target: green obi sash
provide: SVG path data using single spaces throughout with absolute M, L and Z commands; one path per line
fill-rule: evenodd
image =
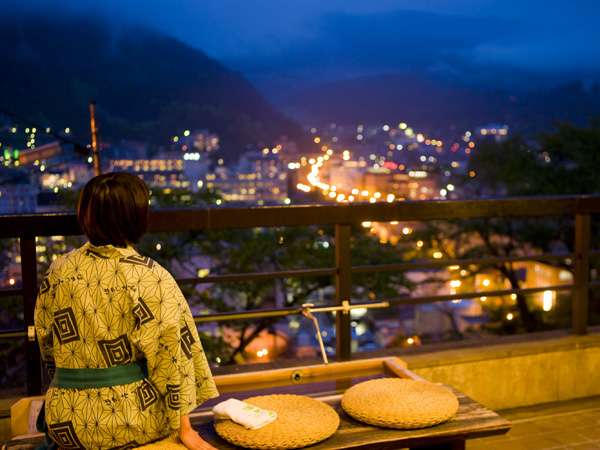
M 51 384 L 52 387 L 82 389 L 93 389 L 127 384 L 142 380 L 147 377 L 147 371 L 146 360 L 134 363 L 106 368 L 56 368 L 53 380 Z

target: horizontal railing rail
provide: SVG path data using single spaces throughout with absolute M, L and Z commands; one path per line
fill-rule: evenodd
M 530 294 L 547 290 L 573 292 L 572 310 L 573 332 L 580 334 L 586 333 L 589 287 L 600 285 L 600 281 L 589 281 L 589 259 L 600 254 L 600 250 L 590 248 L 591 214 L 600 213 L 600 196 L 561 196 L 453 201 L 431 201 L 344 205 L 313 205 L 274 207 L 181 209 L 151 211 L 149 232 L 175 232 L 250 228 L 312 226 L 333 225 L 335 232 L 335 263 L 334 267 L 310 268 L 265 272 L 230 273 L 178 279 L 181 284 L 221 283 L 303 277 L 333 277 L 335 282 L 335 306 L 351 300 L 352 275 L 359 274 L 435 269 L 452 266 L 489 266 L 523 261 L 560 262 L 572 267 L 574 276 L 573 283 L 531 288 L 488 290 L 436 296 L 402 296 L 377 300 L 389 302 L 390 306 L 442 302 L 486 296 L 490 297 L 514 294 Z M 350 262 L 351 252 L 351 226 L 363 222 L 418 222 L 436 220 L 453 220 L 483 218 L 523 218 L 545 216 L 573 216 L 575 220 L 575 247 L 573 253 L 517 255 L 461 259 L 419 260 L 389 264 L 352 266 Z M 75 214 L 48 213 L 10 216 L 0 216 L 0 238 L 19 238 L 21 251 L 22 281 L 19 287 L 0 289 L 0 297 L 23 296 L 24 329 L 0 331 L 0 338 L 26 338 L 28 393 L 38 393 L 41 388 L 41 371 L 38 348 L 32 329 L 37 283 L 36 236 L 81 235 Z M 214 313 L 195 317 L 197 323 L 278 318 L 303 313 L 300 307 Z M 348 359 L 351 355 L 350 317 L 346 314 L 336 314 L 336 354 L 339 359 Z
M 312 277 L 334 276 L 336 272 L 335 267 L 330 268 L 312 269 L 303 269 L 268 272 L 255 272 L 239 273 L 207 276 L 203 277 L 181 278 L 177 278 L 177 283 L 191 284 L 229 282 L 250 281 L 256 281 L 268 279 L 285 278 Z
M 0 297 L 11 297 L 20 296 L 23 294 L 23 290 L 20 288 L 9 288 L 5 289 L 0 289 Z
M 519 256 L 508 256 L 498 257 L 476 258 L 429 260 L 423 261 L 421 260 L 391 264 L 356 266 L 352 267 L 352 273 L 371 273 L 397 271 L 404 271 L 430 269 L 446 267 L 459 265 L 460 266 L 476 265 L 487 266 L 509 262 L 542 261 L 558 261 L 573 258 L 574 254 L 570 253 L 555 254 L 546 254 Z
M 531 288 L 511 289 L 489 290 L 444 295 L 426 296 L 413 297 L 409 296 L 403 296 L 391 298 L 378 299 L 377 301 L 386 301 L 392 304 L 413 304 L 411 305 L 450 301 L 464 299 L 469 299 L 483 297 L 498 297 L 513 294 L 531 294 L 548 290 L 552 291 L 573 290 L 576 286 L 573 284 L 553 285 Z
M 239 208 L 211 207 L 202 209 L 168 209 L 151 212 L 149 232 L 171 232 L 244 228 L 348 224 L 364 221 L 385 222 L 399 220 L 406 222 L 417 221 L 507 217 L 534 217 L 600 213 L 600 196 L 558 196 L 554 197 L 529 197 L 502 199 L 430 201 L 405 201 L 392 203 L 324 205 L 274 206 Z M 0 238 L 14 238 L 26 236 L 80 235 L 81 231 L 75 214 L 67 213 L 41 213 L 43 214 L 0 215 Z

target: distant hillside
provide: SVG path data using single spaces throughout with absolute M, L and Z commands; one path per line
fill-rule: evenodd
M 27 15 L 7 16 L 0 20 L 0 107 L 55 127 L 71 126 L 79 140 L 89 141 L 87 104 L 90 99 L 97 100 L 101 137 L 106 140 L 131 139 L 149 141 L 157 145 L 167 143 L 172 136 L 188 128 L 206 128 L 220 134 L 225 155 L 234 157 L 242 151 L 244 145 L 263 142 L 270 143 L 283 135 L 299 140 L 302 132 L 298 126 L 274 110 L 248 81 L 205 54 L 174 39 L 146 29 L 123 29 L 114 33 L 104 24 L 79 17 L 55 18 Z
M 341 123 L 381 123 L 389 121 L 400 120 L 418 125 L 422 129 L 442 129 L 455 128 L 459 130 L 491 122 L 507 123 L 514 129 L 526 132 L 536 132 L 547 128 L 557 121 L 564 121 L 582 124 L 588 122 L 591 118 L 600 116 L 600 85 L 587 89 L 579 82 L 549 90 L 512 92 L 467 86 L 410 74 L 385 74 L 333 82 L 294 93 L 281 103 L 281 107 L 291 116 L 313 123 L 320 123 L 327 121 Z

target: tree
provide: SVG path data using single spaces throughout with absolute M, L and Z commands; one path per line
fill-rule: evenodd
M 600 165 L 600 126 L 593 122 L 590 127 L 583 128 L 561 123 L 554 132 L 547 133 L 532 141 L 516 136 L 500 143 L 492 139 L 482 141 L 469 160 L 468 171 L 476 175 L 461 178 L 456 184 L 462 183 L 468 196 L 480 197 L 503 196 L 509 197 L 537 195 L 589 194 L 600 191 L 600 179 L 596 176 Z M 423 252 L 440 249 L 447 258 L 477 258 L 487 256 L 516 256 L 573 251 L 573 221 L 571 217 L 561 216 L 556 218 L 528 219 L 517 220 L 508 218 L 484 219 L 431 223 L 420 233 L 415 236 L 428 243 L 422 247 Z M 517 293 L 516 298 L 517 320 L 527 332 L 545 328 L 540 312 L 533 310 L 523 294 Z M 468 270 L 465 277 L 470 277 L 485 270 L 493 270 L 509 283 L 511 289 L 520 289 L 522 281 L 513 263 L 501 263 L 497 264 L 480 265 Z M 514 329 L 515 322 L 508 323 L 505 319 L 503 329 Z M 556 262 L 557 267 L 570 268 L 565 262 Z
M 210 258 L 210 275 L 236 273 L 288 271 L 295 269 L 332 267 L 334 263 L 333 252 L 334 243 L 332 227 L 304 227 L 266 228 L 196 231 L 173 234 L 159 233 L 147 236 L 140 245 L 140 250 L 156 258 L 161 263 L 171 268 L 176 261 L 180 273 L 187 277 L 196 277 L 199 268 L 194 265 L 193 258 L 201 255 Z M 213 312 L 247 311 L 269 307 L 284 307 L 299 306 L 313 298 L 316 293 L 332 285 L 332 280 L 329 276 L 321 277 L 295 277 L 254 281 L 217 283 L 202 289 L 203 284 L 182 286 L 191 304 Z M 264 330 L 273 329 L 278 319 L 267 318 L 248 321 L 235 321 L 219 322 L 217 328 L 218 332 L 211 336 L 205 335 L 202 340 L 207 342 L 207 350 L 213 361 L 218 357 L 224 365 L 243 360 L 244 349 Z M 396 296 L 399 289 L 405 289 L 407 283 L 403 275 L 398 273 L 382 273 L 355 277 L 353 285 L 353 298 L 373 300 L 375 293 L 382 296 Z M 354 264 L 384 263 L 402 259 L 397 250 L 389 246 L 381 246 L 375 237 L 363 233 L 361 227 L 355 227 L 352 237 L 353 257 Z M 207 190 L 193 195 L 186 191 L 175 191 L 169 194 L 153 193 L 153 204 L 157 207 L 192 206 L 196 207 L 214 203 L 218 195 Z M 222 337 L 226 329 L 234 331 L 240 337 L 233 346 L 226 345 Z

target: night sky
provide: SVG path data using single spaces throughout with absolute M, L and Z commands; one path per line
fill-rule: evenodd
M 385 72 L 410 71 L 444 77 L 501 84 L 513 81 L 523 83 L 542 78 L 550 82 L 578 79 L 588 81 L 600 80 L 600 1 L 594 0 L 411 0 L 172 0 L 102 0 L 30 0 L 28 8 L 48 8 L 55 14 L 71 11 L 102 16 L 116 28 L 128 23 L 143 24 L 172 35 L 222 61 L 262 85 L 291 77 L 313 83 L 325 80 Z

